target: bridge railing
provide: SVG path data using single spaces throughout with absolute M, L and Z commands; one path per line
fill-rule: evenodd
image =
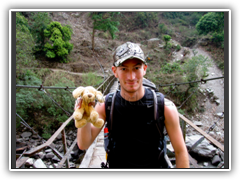
M 77 137 L 72 144 L 69 149 L 67 147 L 65 131 L 65 127 L 73 120 L 73 116 L 72 116 L 68 118 L 59 128 L 46 142 L 41 145 L 21 154 L 25 157 L 18 158 L 16 162 L 16 168 L 20 168 L 27 160 L 30 157 L 44 149 L 48 147 L 52 149 L 53 153 L 61 160 L 58 164 L 57 168 L 62 168 L 64 163 L 66 164 L 66 168 L 69 168 L 69 160 L 68 158 L 70 154 L 77 142 Z M 115 76 L 113 75 L 111 75 L 96 89 L 99 90 L 104 94 L 108 92 L 115 78 Z M 57 138 L 60 133 L 62 134 L 62 140 L 64 152 L 64 155 L 63 155 L 54 148 L 53 141 Z

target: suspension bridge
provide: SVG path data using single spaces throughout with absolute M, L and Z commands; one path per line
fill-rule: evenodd
M 24 151 L 19 157 L 16 161 L 16 168 L 20 168 L 29 158 L 38 152 L 46 148 L 50 148 L 55 155 L 60 159 L 61 159 L 56 168 L 63 168 L 64 166 L 69 169 L 69 160 L 70 154 L 77 142 L 77 139 L 74 140 L 70 147 L 67 146 L 66 139 L 65 128 L 70 121 L 74 120 L 72 115 L 64 110 L 60 105 L 58 105 L 69 117 L 59 128 L 47 141 L 43 141 L 41 145 L 29 150 L 30 151 Z M 106 161 L 106 154 L 104 148 L 104 134 L 103 129 L 89 148 L 88 148 L 80 165 L 79 168 L 101 168 L 101 163 Z M 224 152 L 224 146 L 211 136 L 193 123 L 183 115 L 179 113 L 181 127 L 184 135 L 185 140 L 186 124 L 187 124 L 193 128 L 201 134 L 203 138 L 196 142 L 191 148 L 192 149 L 200 144 L 204 138 L 208 140 L 223 152 Z M 112 75 L 108 77 L 104 80 L 104 82 L 96 89 L 101 91 L 105 95 L 108 93 L 116 91 L 118 88 L 118 80 Z M 23 88 L 37 88 L 45 92 L 53 101 L 53 102 L 57 104 L 45 90 L 46 88 L 52 89 L 56 88 L 57 89 L 63 89 L 67 90 L 71 92 L 70 89 L 75 89 L 70 87 L 55 87 L 31 86 L 24 86 L 16 85 L 16 87 Z M 53 145 L 53 141 L 57 138 L 59 134 L 62 134 L 62 142 L 64 149 L 64 155 L 57 151 Z M 189 155 L 189 163 L 195 168 L 199 168 L 197 162 Z M 206 79 L 194 82 L 188 82 L 191 83 L 206 83 L 206 81 L 211 80 L 218 79 L 224 77 L 217 77 L 219 78 Z M 22 121 L 20 122 L 27 126 L 27 123 L 17 114 L 17 115 Z M 170 166 L 173 167 L 167 155 L 166 158 Z M 181 83 L 170 84 L 175 86 L 183 84 Z M 171 86 L 169 85 L 158 85 L 161 86 Z M 225 165 L 223 163 L 222 166 L 218 168 L 220 168 Z

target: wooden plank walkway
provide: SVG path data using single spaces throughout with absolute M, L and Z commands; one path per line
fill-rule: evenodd
M 102 162 L 106 163 L 106 153 L 104 147 L 104 128 L 103 128 L 95 140 L 92 144 L 88 149 L 86 152 L 85 156 L 84 156 L 83 160 L 80 165 L 79 168 L 101 168 L 101 164 Z M 116 90 L 118 87 L 118 81 L 115 81 L 112 86 L 109 92 L 110 93 L 116 91 Z

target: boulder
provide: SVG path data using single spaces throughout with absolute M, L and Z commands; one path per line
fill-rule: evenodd
M 51 152 L 47 154 L 46 154 L 45 158 L 48 159 L 52 159 L 55 155 Z
M 192 150 L 192 152 L 196 154 L 201 157 L 210 158 L 211 158 L 216 154 L 217 150 L 214 146 L 209 143 L 205 138 L 199 145 Z M 186 146 L 189 148 L 191 148 L 195 142 L 196 142 L 203 136 L 199 135 L 192 135 L 190 136 L 186 136 Z
M 203 126 L 203 123 L 199 121 L 194 121 L 194 124 L 199 127 Z
M 21 134 L 21 137 L 24 138 L 28 138 L 33 134 L 30 132 L 25 132 Z
M 148 40 L 147 39 L 147 44 L 148 48 L 154 48 L 158 47 L 160 43 L 160 39 L 158 38 L 153 38 Z
M 47 168 L 47 167 L 41 159 L 38 159 L 34 162 L 33 167 L 36 168 Z
M 221 157 L 220 159 L 219 155 L 215 155 L 212 160 L 212 165 L 213 165 L 217 166 L 221 161 Z
M 25 166 L 29 166 L 28 167 L 33 165 L 34 163 L 34 159 L 32 158 L 30 158 L 26 161 Z

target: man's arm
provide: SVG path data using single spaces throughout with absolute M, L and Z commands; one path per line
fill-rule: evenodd
M 94 127 L 91 123 L 87 123 L 87 125 L 81 128 L 78 128 L 77 133 L 77 142 L 79 149 L 84 150 L 89 148 L 89 147 L 93 142 L 104 126 L 104 124 L 102 128 L 98 128 Z M 99 118 L 103 119 L 105 122 L 106 117 L 105 112 L 105 104 L 103 103 L 97 103 L 95 107 L 95 109 L 99 114 Z
M 187 149 L 184 141 L 182 132 L 180 127 L 179 120 L 178 112 L 175 106 L 172 102 L 167 102 L 164 107 L 165 123 L 166 129 L 173 147 L 174 149 L 176 160 L 176 168 L 189 168 L 189 162 Z

